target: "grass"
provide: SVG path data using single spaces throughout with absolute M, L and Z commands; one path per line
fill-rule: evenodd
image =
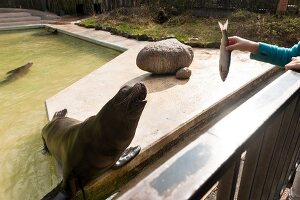
M 86 26 L 87 25 L 94 27 L 101 26 L 106 26 L 116 28 L 118 31 L 128 33 L 134 35 L 141 35 L 145 34 L 157 39 L 164 37 L 174 36 L 179 40 L 186 43 L 199 43 L 203 44 L 212 43 L 220 43 L 221 33 L 217 22 L 220 21 L 224 23 L 227 18 L 202 18 L 193 16 L 188 12 L 175 16 L 169 16 L 169 20 L 162 24 L 155 23 L 155 13 L 150 11 L 151 10 L 143 6 L 142 8 L 123 8 L 91 17 L 82 21 L 81 23 Z M 282 46 L 290 46 L 296 43 L 300 40 L 300 17 L 288 16 L 277 17 L 276 15 L 268 14 L 261 14 L 244 11 L 235 11 L 228 17 L 229 21 L 228 31 L 229 35 L 235 35 L 256 41 L 260 41 L 275 44 Z

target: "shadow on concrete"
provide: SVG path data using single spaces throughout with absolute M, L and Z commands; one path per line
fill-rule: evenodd
M 183 85 L 187 83 L 189 79 L 182 80 L 176 79 L 175 75 L 155 75 L 151 73 L 146 73 L 131 80 L 125 83 L 124 85 L 128 85 L 133 86 L 135 83 L 142 82 L 146 85 L 148 92 L 149 93 L 154 93 L 166 90 L 173 87 L 177 85 Z

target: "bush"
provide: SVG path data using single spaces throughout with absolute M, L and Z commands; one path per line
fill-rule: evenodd
M 155 9 L 162 8 L 165 10 L 170 12 L 170 13 L 167 14 L 172 14 L 171 12 L 175 10 L 173 9 L 175 9 L 180 13 L 186 10 L 186 9 L 190 9 L 194 7 L 194 6 L 197 1 L 195 0 L 161 0 L 159 1 L 155 0 L 151 0 L 149 1 L 149 5 L 153 10 Z
M 239 11 L 235 11 L 231 16 L 231 20 L 236 21 L 242 21 L 246 22 L 251 19 L 256 19 L 258 15 L 258 14 L 251 12 L 243 10 L 237 10 Z

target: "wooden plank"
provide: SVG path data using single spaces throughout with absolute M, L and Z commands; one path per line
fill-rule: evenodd
M 289 139 L 288 137 L 288 133 L 291 127 L 291 122 L 295 112 L 295 108 L 297 101 L 297 97 L 294 101 L 289 104 L 284 112 L 284 115 L 281 124 L 282 124 L 280 128 L 279 134 L 275 142 L 274 141 L 274 146 L 273 151 L 269 152 L 267 152 L 271 155 L 271 160 L 265 161 L 268 162 L 268 170 L 266 175 L 265 180 L 261 185 L 260 183 L 261 190 L 259 190 L 263 193 L 258 194 L 255 198 L 262 199 L 268 199 L 269 194 L 270 190 L 276 171 L 282 167 L 284 163 L 282 158 L 281 158 L 284 147 L 285 149 L 286 141 L 287 143 Z
M 212 188 L 208 190 L 208 192 L 199 200 L 208 200 L 206 199 L 210 196 L 208 195 L 212 195 L 210 194 L 215 190 L 217 190 L 218 182 L 212 187 L 210 187 Z
M 284 113 L 289 113 L 292 117 L 290 122 L 286 121 L 284 124 L 283 128 L 280 133 L 283 139 L 276 145 L 276 152 L 274 152 L 273 162 L 270 163 L 271 168 L 264 189 L 264 194 L 262 195 L 262 199 L 277 198 L 281 198 L 279 196 L 281 188 L 278 190 L 275 189 L 279 185 L 283 186 L 284 180 L 280 180 L 281 174 L 285 173 L 288 169 L 287 165 L 288 166 L 291 160 L 292 154 L 292 150 L 294 150 L 294 145 L 291 145 L 294 135 L 297 123 L 299 117 L 300 107 L 298 97 L 296 97 Z
M 297 123 L 293 136 L 288 153 L 286 154 L 287 156 L 284 167 L 281 174 L 279 182 L 277 185 L 276 191 L 275 195 L 279 193 L 281 190 L 283 186 L 287 184 L 288 178 L 291 172 L 295 167 L 295 164 L 298 158 L 299 158 L 300 146 L 300 124 L 299 113 L 298 113 L 297 117 L 295 117 L 297 122 L 295 123 Z M 297 105 L 296 107 L 297 111 L 295 112 L 299 112 L 300 105 Z M 299 98 L 298 103 L 299 104 L 300 104 L 299 102 L 300 100 Z
M 253 182 L 251 189 L 250 199 L 260 199 L 261 194 L 263 190 L 263 188 L 268 171 L 270 166 L 270 162 L 272 158 L 272 153 L 274 152 L 275 146 L 276 141 L 280 131 L 279 131 L 282 127 L 282 120 L 285 113 L 282 110 L 281 112 L 277 114 L 274 118 L 274 119 L 268 121 L 267 124 L 261 150 L 260 153 L 258 163 L 255 170 L 255 174 Z
M 249 146 L 245 159 L 242 175 L 241 182 L 239 188 L 238 195 L 238 199 L 249 199 L 253 180 L 255 173 L 255 169 L 257 165 L 259 157 L 260 152 L 261 150 L 264 133 L 263 129 L 262 131 L 257 133 L 257 137 L 254 137 L 250 139 Z
M 220 181 L 218 187 L 217 196 L 217 200 L 233 200 L 234 198 L 235 193 L 236 189 L 237 180 L 240 167 L 240 159 L 237 159 L 235 163 L 232 164 L 234 165 L 230 167 L 224 175 Z

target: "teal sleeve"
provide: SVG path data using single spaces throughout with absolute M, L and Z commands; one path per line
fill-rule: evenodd
M 256 54 L 250 54 L 250 58 L 253 59 L 264 62 L 279 66 L 279 67 L 283 67 L 288 63 L 290 62 L 292 57 L 300 56 L 300 42 L 299 42 L 291 48 L 287 48 L 279 47 L 275 45 L 272 45 L 260 42 L 259 47 Z

